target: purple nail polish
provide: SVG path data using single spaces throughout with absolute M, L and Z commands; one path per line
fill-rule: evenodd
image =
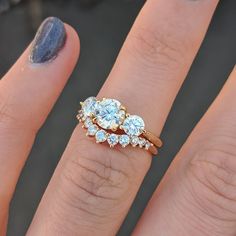
M 30 61 L 33 63 L 44 63 L 50 61 L 51 61 L 56 58 L 59 52 L 63 47 L 65 43 L 66 39 L 66 32 L 65 27 L 62 21 L 59 19 L 55 17 L 49 17 L 43 22 L 39 28 L 38 32 L 36 34 L 32 47 L 30 55 Z

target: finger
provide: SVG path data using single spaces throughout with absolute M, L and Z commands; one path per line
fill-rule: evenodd
M 97 97 L 110 97 L 118 99 L 128 108 L 130 113 L 141 115 L 147 124 L 147 129 L 158 135 L 162 128 L 173 101 L 186 75 L 206 31 L 216 5 L 218 1 L 181 1 L 175 0 L 167 1 L 161 0 L 157 1 L 151 0 L 146 3 L 132 29 L 113 69 L 107 81 Z M 29 235 L 56 234 L 62 230 L 64 235 L 114 235 L 122 222 L 128 211 L 151 162 L 150 156 L 145 151 L 129 148 L 122 149 L 120 148 L 110 149 L 105 145 L 96 145 L 93 140 L 89 140 L 84 137 L 84 132 L 79 125 L 76 129 L 59 165 L 45 194 L 28 233 Z
M 179 154 L 177 158 L 166 175 L 160 187 L 156 192 L 148 206 L 134 234 L 135 235 L 155 235 L 160 232 L 165 232 L 165 235 L 174 235 L 177 231 L 181 235 L 199 235 L 199 231 L 203 235 L 236 235 L 236 135 L 236 109 L 235 105 L 236 71 L 235 67 L 228 81 L 215 101 L 193 132 Z M 172 223 L 167 225 L 170 219 Z M 179 227 L 184 224 L 185 228 Z
M 74 67 L 77 60 L 79 49 L 79 44 L 77 35 L 71 27 L 67 25 L 65 26 L 58 18 L 48 18 L 41 27 L 33 43 L 23 54 L 16 63 L 4 77 L 0 82 L 0 163 L 1 161 L 0 170 L 0 223 L 3 219 L 3 212 L 2 208 L 7 208 L 20 172 L 33 143 L 37 131 L 43 123 L 59 95 Z

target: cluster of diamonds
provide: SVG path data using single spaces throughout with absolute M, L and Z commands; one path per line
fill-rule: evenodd
M 139 146 L 140 148 L 144 148 L 147 150 L 154 145 L 144 138 L 139 136 L 144 132 L 145 126 L 144 122 L 142 118 L 136 115 L 131 115 L 127 114 L 125 109 L 120 102 L 114 99 L 104 99 L 99 101 L 94 97 L 88 97 L 85 101 L 81 103 L 81 109 L 76 117 L 83 123 L 83 127 L 87 129 L 86 135 L 91 137 L 95 137 L 97 143 L 101 143 L 106 142 L 112 147 L 119 144 L 123 147 L 130 145 L 134 147 Z M 111 131 L 116 131 L 120 129 L 124 131 L 124 134 L 116 134 Z M 110 130 L 111 132 L 109 132 L 106 130 Z

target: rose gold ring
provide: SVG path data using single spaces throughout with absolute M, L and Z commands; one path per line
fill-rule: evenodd
M 87 131 L 86 135 L 91 137 L 95 137 L 97 143 L 102 143 L 107 142 L 111 148 L 119 144 L 123 147 L 130 145 L 134 147 L 139 146 L 137 147 L 143 148 L 149 151 L 156 156 L 158 147 L 159 149 L 162 145 L 162 142 L 159 137 L 150 132 L 145 129 L 145 124 L 143 120 L 140 116 L 134 115 L 129 114 L 126 109 L 118 100 L 109 98 L 103 98 L 102 100 L 98 100 L 94 97 L 89 97 L 83 102 L 81 102 L 81 108 L 77 116 L 78 120 L 82 122 L 84 127 Z

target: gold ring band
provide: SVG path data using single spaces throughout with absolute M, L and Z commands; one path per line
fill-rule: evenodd
M 150 132 L 145 130 L 143 134 L 143 136 L 157 147 L 159 148 L 162 147 L 163 144 L 160 138 L 156 136 Z

